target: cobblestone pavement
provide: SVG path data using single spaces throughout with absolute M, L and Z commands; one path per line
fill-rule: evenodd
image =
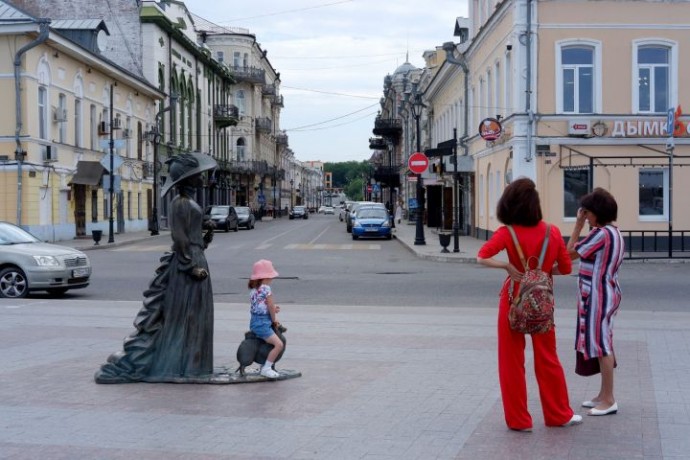
M 509 432 L 504 423 L 496 372 L 495 313 L 494 305 L 439 307 L 421 305 L 375 306 L 292 305 L 281 316 L 288 328 L 288 347 L 279 368 L 299 370 L 303 377 L 279 382 L 221 385 L 148 384 L 96 385 L 92 374 L 110 353 L 121 349 L 123 337 L 129 333 L 141 302 L 105 302 L 33 299 L 0 301 L 0 459 L 479 459 L 686 459 L 690 454 L 690 314 L 622 310 L 616 322 L 618 415 L 586 418 L 581 426 L 551 429 L 544 426 L 528 340 L 526 369 L 534 431 L 530 433 Z M 599 377 L 586 378 L 575 376 L 571 326 L 575 317 L 575 309 L 561 308 L 557 313 L 559 353 L 567 375 L 572 407 L 584 415 L 579 403 L 596 395 Z M 246 304 L 216 303 L 215 365 L 235 366 L 235 353 L 246 327 Z M 471 261 L 476 251 L 466 240 L 459 256 Z M 442 248 L 427 234 L 428 258 Z M 118 245 L 136 238 L 131 235 L 115 239 Z

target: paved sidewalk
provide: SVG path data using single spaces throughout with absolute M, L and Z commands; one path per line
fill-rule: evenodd
M 96 385 L 92 374 L 109 354 L 120 349 L 142 302 L 85 301 L 77 297 L 58 300 L 45 298 L 0 301 L 0 459 L 387 459 L 493 460 L 498 459 L 661 459 L 678 460 L 690 457 L 690 313 L 650 313 L 632 297 L 623 301 L 634 308 L 623 310 L 616 321 L 618 415 L 586 418 L 581 426 L 551 429 L 544 426 L 528 340 L 526 359 L 530 408 L 534 421 L 533 433 L 512 432 L 505 428 L 496 372 L 495 305 L 466 305 L 461 299 L 451 307 L 404 305 L 394 307 L 339 305 L 292 305 L 282 313 L 289 345 L 278 367 L 301 371 L 303 377 L 281 382 L 223 385 L 142 384 Z M 571 404 L 577 413 L 585 414 L 579 403 L 597 394 L 599 377 L 585 378 L 575 376 L 572 331 L 575 315 L 573 308 L 559 308 L 556 317 L 559 353 L 567 376 Z M 235 353 L 246 327 L 246 304 L 215 303 L 215 366 L 235 366 Z M 415 246 L 413 225 L 396 229 L 396 237 L 422 257 L 436 258 L 441 249 L 436 236 L 426 229 L 427 246 Z M 441 256 L 472 261 L 480 242 L 462 237 L 459 254 Z M 170 239 L 166 231 L 155 237 L 145 232 L 119 235 L 106 248 L 148 238 Z M 75 246 L 93 250 L 93 241 L 74 239 Z

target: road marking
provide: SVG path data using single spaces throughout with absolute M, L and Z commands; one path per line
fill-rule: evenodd
M 381 250 L 381 244 L 313 244 L 309 243 L 307 244 L 291 244 L 284 247 L 284 249 L 311 250 Z
M 110 249 L 110 251 L 119 252 L 167 252 L 171 251 L 171 244 L 165 245 L 156 245 L 152 246 L 134 245 L 127 245 Z

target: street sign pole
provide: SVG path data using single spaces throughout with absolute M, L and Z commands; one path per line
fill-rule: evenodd
M 113 106 L 114 92 L 114 86 L 112 83 L 110 87 L 109 116 L 109 140 L 110 162 L 110 168 L 109 175 L 110 173 L 109 196 L 109 228 L 108 243 L 114 243 L 114 227 L 113 208 L 114 186 L 114 143 L 113 130 L 114 110 Z
M 668 137 L 667 139 L 666 150 L 669 160 L 669 193 L 668 226 L 668 257 L 672 258 L 673 238 L 673 171 L 674 161 L 673 163 L 675 141 L 674 143 L 675 117 L 675 112 L 674 108 L 669 108 L 667 115 L 667 131 Z

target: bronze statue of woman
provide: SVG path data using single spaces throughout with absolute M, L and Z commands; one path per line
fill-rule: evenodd
M 95 382 L 101 383 L 153 382 L 207 383 L 213 374 L 213 346 L 214 312 L 212 288 L 204 251 L 213 239 L 213 224 L 209 223 L 204 233 L 203 211 L 194 199 L 196 189 L 202 185 L 202 173 L 217 167 L 216 162 L 209 156 L 196 153 L 188 153 L 175 156 L 168 160 L 169 176 L 161 195 L 165 196 L 171 189 L 176 188 L 179 194 L 172 200 L 170 216 L 172 251 L 165 254 L 160 260 L 161 264 L 144 295 L 143 305 L 134 321 L 135 331 L 124 340 L 123 350 L 111 355 L 95 374 Z

